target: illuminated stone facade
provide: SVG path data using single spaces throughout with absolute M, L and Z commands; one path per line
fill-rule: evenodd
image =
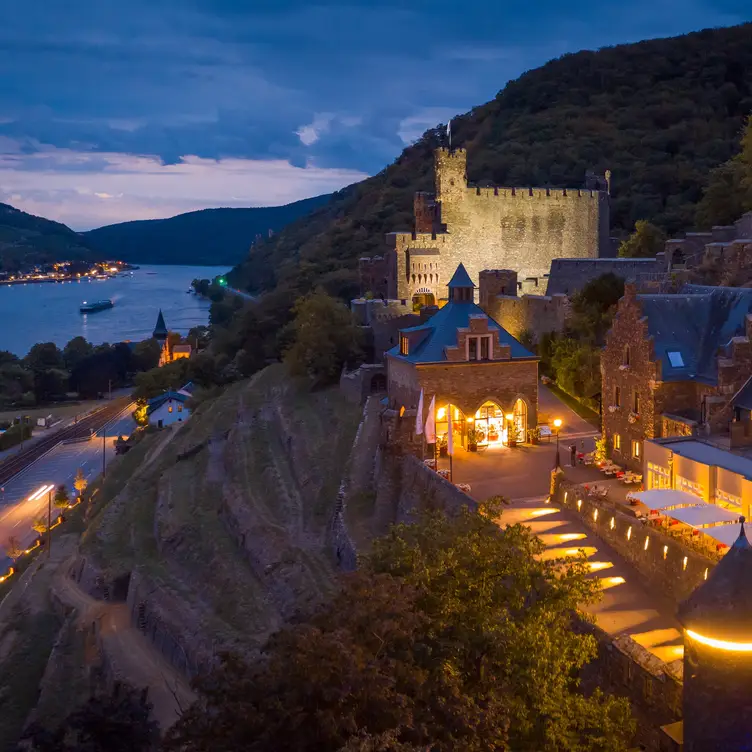
M 398 232 L 387 235 L 387 297 L 410 300 L 417 295 L 432 295 L 436 302 L 447 298 L 447 284 L 459 262 L 464 264 L 476 285 L 483 269 L 513 269 L 523 278 L 547 276 L 553 258 L 594 258 L 605 254 L 609 245 L 609 200 L 607 190 L 482 187 L 469 186 L 466 178 L 467 154 L 464 149 L 449 150 L 441 148 L 435 151 L 435 194 L 416 193 L 414 206 L 415 231 L 411 233 Z M 369 276 L 361 262 L 361 276 Z M 372 277 L 379 278 L 380 269 Z M 598 185 L 605 189 L 605 181 Z
M 752 371 L 752 290 L 737 288 L 709 288 L 688 286 L 684 295 L 637 295 L 634 284 L 627 284 L 601 357 L 603 431 L 612 460 L 640 472 L 642 465 L 642 441 L 667 436 L 727 432 L 734 413 L 734 397 L 748 380 Z

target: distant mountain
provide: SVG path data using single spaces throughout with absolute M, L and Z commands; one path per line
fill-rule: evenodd
M 101 257 L 86 239 L 63 224 L 29 214 L 4 203 L 0 203 L 0 271 L 16 271 L 21 268 L 61 260 L 96 260 Z
M 251 245 L 258 235 L 268 239 L 270 230 L 276 233 L 286 225 L 323 206 L 331 199 L 329 194 L 275 207 L 206 209 L 182 214 L 166 219 L 134 221 L 109 225 L 86 232 L 81 235 L 88 244 L 102 251 L 107 258 L 134 263 L 178 264 L 237 264 L 247 256 Z

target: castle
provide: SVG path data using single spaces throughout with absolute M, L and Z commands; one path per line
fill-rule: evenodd
M 359 260 L 363 289 L 395 299 L 409 300 L 418 305 L 429 305 L 447 299 L 447 283 L 460 262 L 464 264 L 473 282 L 477 284 L 480 272 L 487 269 L 510 269 L 516 271 L 521 279 L 545 277 L 554 258 L 595 258 L 607 254 L 609 246 L 609 174 L 605 179 L 588 176 L 588 188 L 577 189 L 477 187 L 467 184 L 467 150 L 439 148 L 435 152 L 435 194 L 416 193 L 414 200 L 415 231 L 389 233 L 386 238 L 388 248 L 385 256 Z

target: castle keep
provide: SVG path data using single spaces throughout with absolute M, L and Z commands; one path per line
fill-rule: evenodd
M 387 235 L 388 250 L 385 259 L 361 259 L 361 274 L 370 281 L 372 293 L 385 293 L 388 297 L 428 304 L 447 299 L 447 283 L 459 263 L 463 263 L 474 283 L 478 283 L 480 271 L 487 269 L 512 269 L 523 279 L 547 275 L 553 258 L 595 258 L 606 253 L 609 241 L 609 207 L 607 186 L 603 180 L 592 181 L 589 189 L 475 187 L 467 184 L 467 154 L 465 150 L 440 148 L 435 151 L 435 194 L 417 193 L 414 202 L 415 232 L 395 232 Z

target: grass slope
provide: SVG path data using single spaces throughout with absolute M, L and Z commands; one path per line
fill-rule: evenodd
M 167 430 L 149 437 L 124 458 L 133 462 L 119 466 L 119 477 L 108 478 L 109 489 L 102 487 L 101 510 L 83 538 L 82 550 L 103 568 L 108 580 L 136 568 L 158 586 L 171 620 L 219 642 L 252 649 L 299 607 L 331 591 L 335 572 L 324 540 L 340 482 L 360 417 L 360 409 L 346 402 L 336 389 L 312 393 L 287 379 L 280 365 L 259 373 L 253 380 L 232 385 L 219 398 L 203 403 L 185 426 L 171 439 Z
M 582 186 L 586 170 L 613 170 L 612 224 L 616 232 L 629 232 L 637 219 L 651 219 L 670 233 L 690 228 L 709 170 L 736 153 L 743 119 L 752 109 L 752 23 L 735 27 L 707 30 L 683 36 L 566 55 L 509 82 L 495 99 L 452 121 L 453 145 L 468 148 L 470 181 L 488 180 L 497 185 L 571 187 Z M 445 140 L 443 127 L 429 131 L 380 174 L 334 194 L 331 202 L 289 226 L 273 238 L 258 245 L 230 277 L 233 284 L 255 291 L 267 290 L 279 285 L 300 291 L 332 279 L 344 294 L 351 292 L 357 257 L 384 252 L 383 233 L 412 229 L 412 201 L 415 190 L 432 190 L 432 151 Z
M 276 232 L 283 227 L 327 203 L 331 196 L 323 195 L 276 207 L 208 209 L 181 214 L 167 219 L 133 221 L 106 226 L 83 233 L 87 241 L 104 252 L 109 257 L 134 263 L 182 264 L 234 264 L 243 259 L 258 233 L 266 237 L 269 230 Z

